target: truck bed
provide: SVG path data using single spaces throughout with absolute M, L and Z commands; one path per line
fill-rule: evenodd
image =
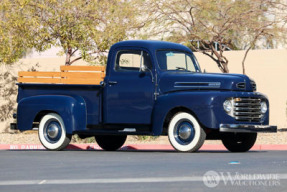
M 102 102 L 102 96 L 101 91 L 102 89 L 100 85 L 82 85 L 60 84 L 42 84 L 22 83 L 18 83 L 18 92 L 17 103 L 22 99 L 35 96 L 44 95 L 57 95 L 76 96 L 80 96 L 85 100 L 87 112 L 87 125 L 96 125 L 100 123 L 102 118 L 101 116 Z

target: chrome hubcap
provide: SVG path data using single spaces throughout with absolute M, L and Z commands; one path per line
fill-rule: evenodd
M 55 143 L 59 141 L 61 137 L 62 133 L 61 124 L 55 119 L 49 119 L 51 120 L 47 121 L 44 127 L 44 136 L 47 141 L 51 143 Z
M 186 145 L 190 144 L 193 140 L 195 135 L 195 130 L 192 123 L 187 119 L 184 119 L 180 121 L 175 125 L 174 133 L 174 137 L 177 142 L 182 145 Z
M 185 124 L 184 123 L 181 127 L 180 125 L 179 132 L 179 137 L 184 140 L 188 139 L 190 137 L 191 133 L 191 127 L 190 127 Z
M 49 137 L 53 139 L 56 138 L 59 132 L 59 127 L 56 127 L 58 126 L 54 124 L 50 124 L 47 130 L 47 133 Z

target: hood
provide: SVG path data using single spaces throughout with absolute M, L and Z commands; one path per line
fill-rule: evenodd
M 254 81 L 250 80 L 246 75 L 236 74 L 228 74 L 206 73 L 197 73 L 178 71 L 180 72 L 172 71 L 161 72 L 159 79 L 159 88 L 161 93 L 165 93 L 170 92 L 186 90 L 218 90 L 241 91 L 247 91 L 251 92 L 256 89 L 256 85 L 255 85 Z

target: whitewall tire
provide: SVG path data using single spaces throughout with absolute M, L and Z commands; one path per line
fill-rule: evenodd
M 39 133 L 38 131 L 40 141 L 45 148 L 49 150 L 61 150 L 63 149 L 70 143 L 71 139 L 71 135 L 67 135 L 66 132 L 65 126 L 62 117 L 55 113 L 49 113 L 42 118 L 39 125 Z
M 171 144 L 177 151 L 186 152 L 194 152 L 198 150 L 203 144 L 206 137 L 206 133 L 205 132 L 200 126 L 198 122 L 195 117 L 194 118 L 191 114 L 184 112 L 179 112 L 173 116 L 169 124 L 168 131 L 168 137 Z

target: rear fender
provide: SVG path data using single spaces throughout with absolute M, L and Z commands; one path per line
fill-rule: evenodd
M 18 104 L 17 113 L 17 124 L 19 131 L 31 130 L 33 122 L 35 118 L 40 112 L 47 111 L 55 112 L 61 116 L 64 122 L 66 129 L 67 134 L 71 134 L 75 131 L 85 130 L 86 128 L 87 121 L 86 106 L 85 102 L 83 98 L 79 96 L 46 95 L 40 96 L 34 96 L 21 99 Z

